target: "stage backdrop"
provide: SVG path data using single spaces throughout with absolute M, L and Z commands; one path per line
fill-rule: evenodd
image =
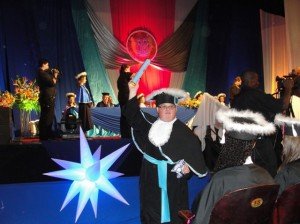
M 91 88 L 95 102 L 100 101 L 101 92 L 109 91 L 116 100 L 116 81 L 120 64 L 125 62 L 132 65 L 136 63 L 129 55 L 125 47 L 126 37 L 136 29 L 145 29 L 154 36 L 157 43 L 157 53 L 141 81 L 141 91 L 147 93 L 154 89 L 167 86 L 182 87 L 192 95 L 198 90 L 206 90 L 212 94 L 227 92 L 234 76 L 246 68 L 257 70 L 263 83 L 262 49 L 259 12 L 262 3 L 250 0 L 241 1 L 235 0 L 194 0 L 190 1 L 180 0 L 151 1 L 133 0 L 126 0 L 122 1 L 112 0 L 81 1 L 77 0 L 26 0 L 22 1 L 13 0 L 9 1 L 0 1 L 0 89 L 12 90 L 11 80 L 18 75 L 34 79 L 37 67 L 38 59 L 42 57 L 49 59 L 52 67 L 58 66 L 62 73 L 57 89 L 56 115 L 59 120 L 66 102 L 65 93 L 71 91 L 76 91 L 75 75 L 84 70 L 88 72 Z M 104 38 L 108 36 L 109 41 L 103 42 Z M 139 63 L 134 69 L 135 71 L 140 67 Z

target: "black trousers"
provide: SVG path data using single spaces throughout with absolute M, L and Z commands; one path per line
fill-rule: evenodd
M 39 122 L 39 138 L 42 140 L 46 140 L 54 137 L 54 134 L 52 130 L 52 126 L 54 118 L 54 103 L 42 102 L 40 102 L 41 108 L 41 110 Z

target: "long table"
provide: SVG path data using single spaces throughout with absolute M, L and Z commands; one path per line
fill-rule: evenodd
M 91 112 L 94 125 L 99 126 L 104 129 L 118 134 L 120 133 L 120 107 L 113 107 L 109 108 L 105 107 L 94 107 L 96 108 L 92 108 Z M 183 122 L 186 123 L 195 115 L 196 111 L 195 109 L 190 109 L 183 107 L 178 106 L 177 109 L 177 118 Z M 155 108 L 141 108 L 144 112 L 148 113 L 154 116 L 158 116 Z

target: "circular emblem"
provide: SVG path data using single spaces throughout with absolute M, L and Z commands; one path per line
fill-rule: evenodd
M 153 60 L 152 59 L 156 56 L 157 50 L 157 44 L 155 39 L 153 35 L 148 32 L 144 30 L 137 30 L 133 32 L 128 36 L 126 44 L 127 50 L 130 56 L 135 60 L 139 62 L 143 62 L 147 59 Z
M 263 203 L 263 199 L 261 198 L 256 198 L 252 200 L 251 203 L 251 207 L 254 208 L 260 207 Z

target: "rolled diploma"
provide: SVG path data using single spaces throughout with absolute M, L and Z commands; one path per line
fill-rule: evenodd
M 137 83 L 143 74 L 145 70 L 149 65 L 151 61 L 150 59 L 146 59 L 139 70 L 136 74 L 132 79 L 131 81 L 135 83 Z

